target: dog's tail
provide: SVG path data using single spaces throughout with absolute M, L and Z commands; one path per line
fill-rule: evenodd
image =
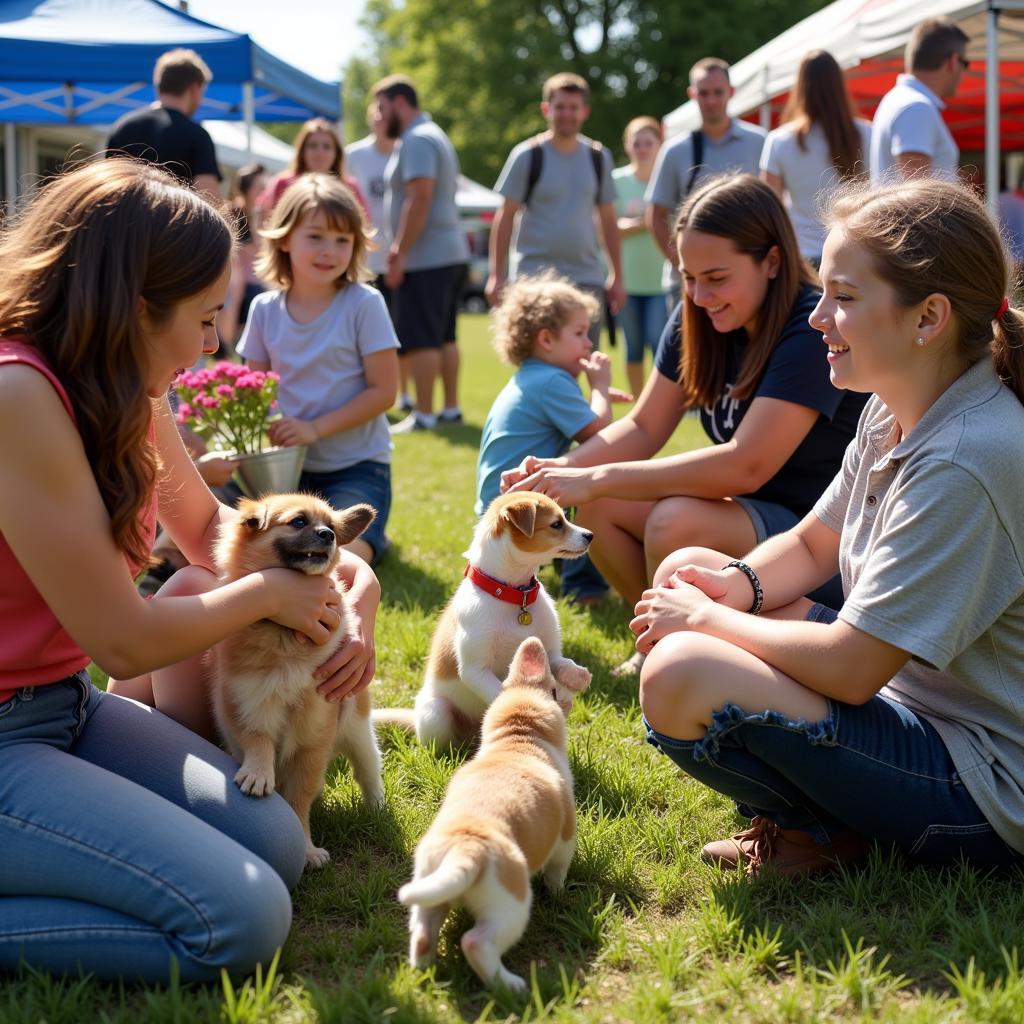
M 450 846 L 432 873 L 420 879 L 414 879 L 399 889 L 398 898 L 403 905 L 435 906 L 455 900 L 475 884 L 486 865 L 487 850 L 479 840 L 461 840 Z
M 375 708 L 372 712 L 372 720 L 375 725 L 390 725 L 397 726 L 409 732 L 415 731 L 416 718 L 414 710 L 405 708 Z

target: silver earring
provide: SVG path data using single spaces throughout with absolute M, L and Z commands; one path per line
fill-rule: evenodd
M 925 344 L 925 339 L 922 337 L 918 337 L 916 340 L 916 344 L 923 347 Z

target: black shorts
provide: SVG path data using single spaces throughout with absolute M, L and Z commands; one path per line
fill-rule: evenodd
M 455 341 L 458 302 L 467 269 L 465 263 L 408 272 L 395 295 L 395 325 L 402 352 L 426 348 L 439 348 L 445 341 Z

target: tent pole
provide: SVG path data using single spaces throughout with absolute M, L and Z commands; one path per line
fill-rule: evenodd
M 243 109 L 246 132 L 246 150 L 248 163 L 253 163 L 253 128 L 255 117 L 254 86 L 252 81 L 243 83 Z
M 16 144 L 16 127 L 14 123 L 8 121 L 4 126 L 4 141 L 5 187 L 8 211 L 13 210 L 18 196 L 18 182 Z
M 999 12 L 990 1 L 987 20 L 985 98 L 985 182 L 987 206 L 994 217 L 998 213 L 999 173 L 1001 152 L 999 114 L 999 81 L 1000 75 L 998 38 Z
M 770 70 L 767 63 L 763 69 L 762 80 L 762 102 L 759 109 L 759 126 L 766 131 L 770 130 L 771 126 L 771 99 L 769 91 Z

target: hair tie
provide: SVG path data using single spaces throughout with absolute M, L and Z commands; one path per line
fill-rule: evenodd
M 1004 297 L 995 315 L 994 319 L 997 320 L 1001 319 L 1004 314 L 1009 310 L 1009 297 Z

